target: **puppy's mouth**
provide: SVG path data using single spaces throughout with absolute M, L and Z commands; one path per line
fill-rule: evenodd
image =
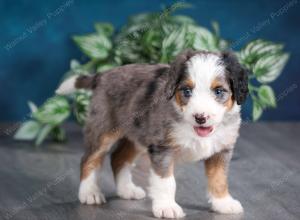
M 213 126 L 203 127 L 205 126 L 194 126 L 194 129 L 197 135 L 201 137 L 207 137 L 213 130 Z

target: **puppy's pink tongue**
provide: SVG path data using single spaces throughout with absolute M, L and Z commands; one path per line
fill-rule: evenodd
M 205 137 L 207 136 L 212 132 L 213 128 L 214 127 L 210 126 L 208 127 L 194 127 L 194 129 L 198 136 Z

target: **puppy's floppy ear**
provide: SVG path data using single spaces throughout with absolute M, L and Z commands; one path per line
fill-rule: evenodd
M 228 76 L 230 83 L 231 89 L 233 93 L 233 97 L 236 101 L 238 105 L 239 105 L 243 104 L 247 97 L 248 93 L 248 75 L 249 71 L 242 66 L 239 62 L 237 58 L 234 54 L 234 53 L 230 51 L 226 51 L 221 54 L 223 62 L 224 62 Z
M 188 50 L 186 50 L 178 55 L 175 59 L 170 65 L 170 68 L 167 75 L 167 79 L 166 90 L 167 98 L 168 100 L 172 98 L 174 96 L 176 88 L 178 84 L 183 78 L 185 74 L 186 67 L 186 63 L 192 56 L 196 54 L 196 52 L 190 49 Z

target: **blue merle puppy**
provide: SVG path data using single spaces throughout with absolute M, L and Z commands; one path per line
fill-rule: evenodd
M 243 209 L 239 201 L 232 198 L 228 190 L 227 173 L 233 149 L 238 136 L 241 121 L 240 114 L 240 106 L 246 99 L 248 92 L 248 82 L 247 71 L 241 66 L 233 53 L 229 52 L 218 53 L 188 50 L 178 55 L 174 62 L 169 65 L 163 64 L 150 65 L 146 64 L 133 64 L 121 66 L 105 72 L 91 76 L 72 77 L 64 82 L 56 92 L 60 94 L 66 94 L 78 89 L 91 89 L 93 93 L 85 129 L 86 150 L 81 163 L 81 181 L 79 191 L 79 201 L 86 204 L 100 204 L 105 202 L 105 198 L 100 189 L 98 181 L 99 170 L 105 156 L 116 142 L 117 148 L 111 155 L 111 163 L 115 178 L 118 196 L 125 199 L 141 199 L 145 197 L 145 191 L 133 183 L 131 171 L 132 165 L 138 156 L 144 152 L 148 153 L 151 163 L 149 182 L 149 195 L 152 200 L 152 210 L 155 217 L 162 218 L 180 218 L 185 216 L 184 212 L 175 200 L 176 185 L 174 175 L 175 163 L 182 162 L 204 160 L 206 174 L 208 181 L 208 196 L 213 210 L 220 213 L 242 213 Z

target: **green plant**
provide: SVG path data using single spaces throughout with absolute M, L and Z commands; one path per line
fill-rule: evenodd
M 100 73 L 106 70 L 122 65 L 130 63 L 168 63 L 181 51 L 187 48 L 192 48 L 197 50 L 220 51 L 230 49 L 230 43 L 226 40 L 220 37 L 219 25 L 215 22 L 212 23 L 212 31 L 204 27 L 197 24 L 192 18 L 181 15 L 170 15 L 177 8 L 172 6 L 160 13 L 150 13 L 140 14 L 129 18 L 128 22 L 120 31 L 116 32 L 111 24 L 107 23 L 95 23 L 95 33 L 81 36 L 73 36 L 73 40 L 82 52 L 89 58 L 88 62 L 82 64 L 75 60 L 71 60 L 70 65 L 70 70 L 65 74 L 64 80 L 72 75 L 89 74 L 96 72 Z M 252 114 L 253 120 L 259 119 L 264 109 L 270 107 L 276 107 L 276 99 L 273 90 L 268 84 L 276 79 L 282 71 L 289 57 L 288 53 L 283 52 L 283 45 L 259 39 L 249 43 L 240 51 L 235 52 L 241 63 L 249 69 L 251 73 L 249 80 L 249 90 L 253 105 L 253 110 Z M 55 96 L 51 98 L 38 108 L 32 103 L 30 103 L 32 114 L 31 120 L 24 122 L 15 135 L 15 139 L 28 140 L 34 140 L 38 146 L 50 133 L 57 141 L 65 140 L 65 136 L 61 126 L 72 113 L 80 124 L 84 124 L 87 109 L 91 95 L 89 91 L 79 90 L 73 94 L 65 97 L 61 96 Z

